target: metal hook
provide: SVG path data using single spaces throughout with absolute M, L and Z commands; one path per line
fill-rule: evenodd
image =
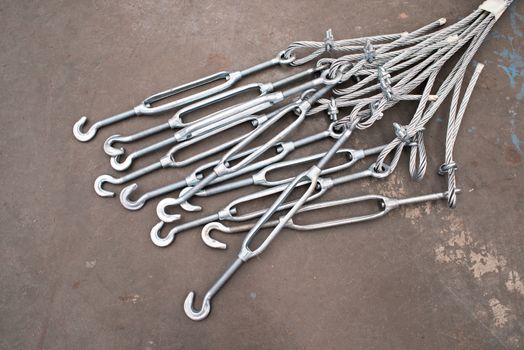
M 117 148 L 113 146 L 116 143 L 129 143 L 161 132 L 173 128 L 170 121 L 156 126 L 140 131 L 134 134 L 128 136 L 114 135 L 109 137 L 104 143 L 103 147 L 106 154 L 110 156 L 117 156 L 125 153 L 125 149 L 123 147 Z
M 110 160 L 110 164 L 113 169 L 119 171 L 124 171 L 131 167 L 131 166 L 133 162 L 134 158 L 133 154 L 131 154 L 126 157 L 124 157 L 124 149 L 122 148 L 123 153 L 118 155 L 112 156 L 111 156 Z
M 100 196 L 105 197 L 114 196 L 114 192 L 105 191 L 102 187 L 103 183 L 108 182 L 115 184 L 122 184 L 133 180 L 162 168 L 174 168 L 183 167 L 213 155 L 233 146 L 249 135 L 247 134 L 234 139 L 219 145 L 206 151 L 193 156 L 185 160 L 177 161 L 174 158 L 175 153 L 195 143 L 206 139 L 208 135 L 202 135 L 175 146 L 169 150 L 169 152 L 158 161 L 128 174 L 120 178 L 115 178 L 109 175 L 100 175 L 95 181 L 95 190 Z M 264 117 L 255 117 L 256 120 L 260 120 L 259 123 L 261 125 L 268 118 Z M 227 125 L 221 128 L 217 128 L 218 131 L 225 130 L 229 127 Z
M 87 132 L 83 132 L 82 129 L 87 121 L 87 117 L 83 116 L 73 125 L 73 134 L 79 141 L 86 142 L 92 139 L 100 128 L 116 123 L 135 116 L 152 115 L 168 111 L 200 100 L 216 94 L 229 88 L 245 76 L 250 75 L 280 64 L 288 64 L 280 52 L 275 58 L 240 71 L 230 72 L 222 71 L 170 89 L 161 92 L 153 95 L 145 99 L 142 103 L 130 110 L 99 121 L 92 126 Z M 219 80 L 224 80 L 224 83 L 209 88 L 174 101 L 168 102 L 154 107 L 153 104 L 165 99 L 176 95 L 214 82 Z
M 170 231 L 165 237 L 161 237 L 160 232 L 163 227 L 165 223 L 161 221 L 156 224 L 153 227 L 150 232 L 150 237 L 152 241 L 156 246 L 161 247 L 165 247 L 169 246 L 173 242 L 175 238 L 175 234 Z
M 167 222 L 172 222 L 180 219 L 180 214 L 170 214 L 166 212 L 166 207 L 171 206 L 180 205 L 186 202 L 193 196 L 210 184 L 215 183 L 231 178 L 234 174 L 239 175 L 255 169 L 261 164 L 268 165 L 267 160 L 251 164 L 253 160 L 260 156 L 270 148 L 275 146 L 286 136 L 299 125 L 301 119 L 305 118 L 308 104 L 304 105 L 300 104 L 302 112 L 300 117 L 294 120 L 291 125 L 287 127 L 265 144 L 254 148 L 252 152 L 248 152 L 244 151 L 239 153 L 241 149 L 259 135 L 261 131 L 296 108 L 296 103 L 291 103 L 280 111 L 265 124 L 248 134 L 246 138 L 233 147 L 220 161 L 211 173 L 194 186 L 186 191 L 177 198 L 166 198 L 159 202 L 157 206 L 157 215 L 160 220 Z M 311 136 L 290 144 L 290 150 L 332 135 L 331 129 Z M 233 167 L 227 167 L 232 160 L 244 158 Z M 196 207 L 192 207 L 189 203 L 189 208 L 196 209 Z M 280 146 L 285 145 L 285 143 L 280 143 Z M 245 157 L 240 155 L 244 152 Z
M 194 296 L 195 294 L 192 290 L 187 296 L 184 303 L 184 310 L 187 316 L 191 319 L 195 321 L 200 321 L 206 318 L 209 314 L 211 310 L 211 301 L 214 296 L 244 262 L 241 257 L 238 257 L 230 266 L 220 277 L 215 283 L 208 291 L 204 297 L 202 308 L 198 312 L 193 308 Z
M 125 153 L 125 149 L 123 147 L 119 148 L 113 147 L 114 143 L 119 142 L 124 142 L 121 140 L 124 140 L 129 137 L 122 136 L 118 134 L 116 134 L 107 138 L 104 143 L 103 146 L 104 151 L 107 155 L 112 156 L 117 156 Z
M 289 183 L 282 191 L 278 198 L 253 226 L 245 238 L 237 258 L 233 263 L 219 278 L 207 293 L 205 298 L 209 303 L 212 298 L 238 269 L 243 263 L 257 256 L 263 252 L 271 242 L 281 231 L 286 222 L 299 210 L 306 201 L 310 200 L 317 186 L 321 171 L 323 167 L 333 156 L 336 152 L 349 137 L 352 132 L 352 128 L 348 128 L 335 144 L 318 163 L 307 171 L 298 176 Z M 289 197 L 294 189 L 304 183 L 310 183 L 303 195 L 295 202 L 283 218 L 269 234 L 257 249 L 251 250 L 248 245 L 263 226 L 275 212 L 279 210 L 284 201 Z M 204 313 L 202 315 L 196 314 L 192 308 L 185 309 L 187 316 L 198 321 L 204 318 L 208 315 Z M 192 305 L 192 297 L 188 296 L 187 300 L 191 301 L 188 305 Z
M 87 117 L 83 116 L 74 124 L 73 129 L 73 133 L 76 139 L 82 142 L 86 142 L 94 138 L 96 134 L 99 129 L 104 127 L 115 123 L 138 115 L 137 111 L 135 109 L 131 109 L 131 110 L 124 112 L 102 120 L 95 123 L 89 128 L 87 132 L 83 132 L 82 129 L 85 125 L 87 121 Z
M 202 210 L 202 207 L 200 206 L 191 204 L 191 203 L 187 200 L 180 204 L 180 207 L 186 211 L 191 212 L 197 212 Z M 190 187 L 183 188 L 180 192 L 179 196 L 183 196 L 187 194 L 191 189 Z
M 271 187 L 259 192 L 239 197 L 229 203 L 217 213 L 188 222 L 179 225 L 175 227 L 164 237 L 160 237 L 160 230 L 164 225 L 159 223 L 151 230 L 151 238 L 154 244 L 159 246 L 164 247 L 172 243 L 175 235 L 185 231 L 196 227 L 205 225 L 211 222 L 222 220 L 238 222 L 250 220 L 259 217 L 265 213 L 268 209 L 263 209 L 247 213 L 241 215 L 237 215 L 237 206 L 251 201 L 255 201 L 280 193 L 285 188 L 285 185 Z M 320 178 L 318 181 L 319 187 L 318 191 L 309 198 L 310 201 L 321 196 L 332 185 Z M 284 203 L 276 210 L 283 210 L 294 205 L 295 202 Z M 303 183 L 296 185 L 299 186 L 303 185 Z
M 165 223 L 161 221 L 152 228 L 150 232 L 150 238 L 154 244 L 160 247 L 165 247 L 172 244 L 177 234 L 188 230 L 197 227 L 207 224 L 207 223 L 219 220 L 222 218 L 226 219 L 231 218 L 237 213 L 236 208 L 234 208 L 233 204 L 228 206 L 221 210 L 217 213 L 184 223 L 174 227 L 168 233 L 165 237 L 160 236 L 160 232 L 163 227 Z
M 119 185 L 128 182 L 152 172 L 161 168 L 165 166 L 165 162 L 161 161 L 154 163 L 130 173 L 120 178 L 116 178 L 110 175 L 105 174 L 98 176 L 94 183 L 94 188 L 97 194 L 102 197 L 113 197 L 115 193 L 103 189 L 104 183 L 108 182 L 112 184 Z
M 120 200 L 124 207 L 131 210 L 138 210 L 144 205 L 147 200 L 157 197 L 188 186 L 194 186 L 204 177 L 203 174 L 212 169 L 218 164 L 219 160 L 213 160 L 199 167 L 189 175 L 185 179 L 149 192 L 141 196 L 136 202 L 129 199 L 130 195 L 137 189 L 137 185 L 133 184 L 126 187 L 121 191 Z M 294 150 L 294 148 L 300 146 L 300 141 L 295 142 L 288 142 L 276 145 L 276 155 L 262 161 L 254 163 L 235 173 L 221 177 L 216 182 L 226 181 L 227 180 L 251 171 L 256 170 L 272 162 L 278 161 Z M 243 157 L 255 151 L 257 147 L 245 151 L 238 154 L 231 160 L 233 160 Z M 271 118 L 270 114 L 267 118 Z
M 164 226 L 157 224 L 158 228 L 152 230 L 152 240 L 156 245 L 164 247 L 172 243 L 175 234 L 182 232 L 186 230 L 220 220 L 239 222 L 258 218 L 266 213 L 270 210 L 274 212 L 287 209 L 296 205 L 297 201 L 282 203 L 283 199 L 276 208 L 263 209 L 240 215 L 236 215 L 238 206 L 251 201 L 257 201 L 263 198 L 283 193 L 290 186 L 287 183 L 267 188 L 257 192 L 240 197 L 232 201 L 215 214 L 185 223 L 174 228 L 170 232 L 165 238 L 160 237 L 158 229 Z M 309 177 L 304 175 L 300 181 L 295 178 L 294 188 L 307 185 L 310 191 L 317 190 L 309 196 L 304 200 L 308 202 L 320 197 L 330 189 L 337 185 L 360 179 L 367 177 L 384 178 L 390 174 L 390 167 L 385 164 L 382 172 L 376 172 L 374 163 L 366 170 L 337 178 L 325 178 L 317 177 L 314 183 Z M 270 222 L 261 225 L 260 228 L 277 226 Z M 284 198 L 287 198 L 289 191 Z
M 236 231 L 233 231 L 234 227 L 228 227 L 223 224 L 219 222 L 212 222 L 205 225 L 201 232 L 201 237 L 204 243 L 211 248 L 218 249 L 226 249 L 227 245 L 211 237 L 210 232 L 216 230 L 225 233 L 232 233 Z M 242 232 L 244 231 L 239 231 Z
M 225 91 L 193 103 L 177 111 L 167 122 L 128 136 L 114 135 L 107 139 L 104 145 L 104 150 L 108 155 L 113 156 L 121 155 L 126 151 L 122 148 L 118 149 L 112 145 L 117 142 L 122 143 L 133 142 L 169 129 L 181 129 L 196 124 L 196 130 L 216 124 L 217 120 L 223 123 L 225 117 L 235 115 L 235 112 L 227 111 L 240 104 L 227 107 L 191 122 L 183 122 L 182 118 L 198 110 L 230 99 L 237 96 L 248 93 L 254 90 L 258 90 L 260 97 L 284 86 L 316 73 L 321 70 L 318 68 L 311 68 L 271 83 L 255 83 L 249 84 Z M 175 137 L 176 141 L 182 141 L 198 135 L 198 133 L 192 132 L 186 135 L 176 134 Z M 215 117 L 217 114 L 221 114 L 219 118 Z M 210 130 L 205 128 L 204 132 Z M 246 115 L 245 111 L 242 115 Z
M 104 174 L 105 175 L 100 175 L 94 182 L 94 187 L 95 191 L 99 196 L 104 197 L 114 197 L 115 193 L 104 189 L 103 186 L 106 182 L 113 184 L 118 184 L 120 183 L 119 179 L 117 179 L 110 175 Z
M 93 125 L 87 132 L 83 132 L 82 129 L 86 123 L 87 121 L 87 116 L 83 116 L 74 124 L 73 129 L 73 133 L 76 139 L 82 142 L 86 142 L 90 140 L 95 136 L 98 129 L 97 125 Z
M 130 185 L 123 188 L 120 193 L 120 199 L 121 203 L 126 209 L 131 210 L 137 210 L 143 207 L 143 206 L 148 200 L 162 195 L 182 188 L 191 184 L 198 182 L 202 177 L 200 173 L 199 174 L 198 169 L 182 180 L 174 183 L 160 188 L 146 193 L 134 201 L 130 199 L 130 196 L 137 190 L 138 186 L 136 183 Z
M 206 224 L 203 228 L 201 232 L 201 237 L 203 241 L 208 247 L 216 249 L 221 249 L 223 250 L 227 248 L 226 244 L 215 239 L 211 236 L 211 232 L 214 230 L 229 234 L 234 233 L 239 233 L 243 232 L 248 231 L 252 228 L 251 224 L 242 225 L 238 226 L 227 226 L 217 221 Z M 268 227 L 272 227 L 279 223 L 277 221 L 270 221 L 264 225 L 264 228 Z
M 239 125 L 246 123 L 256 129 L 262 124 L 266 122 L 267 118 L 265 115 L 260 116 L 252 115 L 248 115 L 229 123 L 227 122 L 211 124 L 205 128 L 201 129 L 197 132 L 189 139 L 184 142 L 179 143 L 168 152 L 172 154 L 175 152 L 201 141 L 209 137 L 226 131 Z M 122 171 L 128 169 L 134 160 L 153 152 L 179 142 L 175 135 L 138 150 L 124 157 L 123 155 L 111 156 L 110 163 L 113 168 L 118 171 Z
M 147 198 L 143 196 L 138 199 L 134 201 L 129 199 L 131 195 L 138 187 L 139 186 L 135 183 L 132 184 L 127 186 L 122 189 L 119 197 L 121 202 L 126 209 L 133 210 L 137 210 L 143 207 L 147 200 Z
M 170 214 L 166 212 L 166 207 L 172 206 L 179 205 L 181 201 L 179 196 L 179 198 L 164 198 L 157 204 L 156 213 L 159 219 L 163 222 L 170 223 L 175 221 L 180 220 L 181 216 L 180 214 Z M 188 195 L 186 194 L 191 191 L 191 188 L 189 189 L 183 197 Z M 185 198 L 184 201 L 188 201 Z
M 191 319 L 195 321 L 199 321 L 205 319 L 209 314 L 211 310 L 211 298 L 207 293 L 203 301 L 202 308 L 198 311 L 194 311 L 193 304 L 195 294 L 192 290 L 187 296 L 184 302 L 184 310 L 187 316 Z

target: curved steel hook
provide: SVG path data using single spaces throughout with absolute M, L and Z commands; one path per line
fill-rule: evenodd
M 219 222 L 211 222 L 203 227 L 201 233 L 201 237 L 204 243 L 211 248 L 220 249 L 224 249 L 228 248 L 226 244 L 212 238 L 210 234 L 211 231 L 215 230 L 226 233 L 231 233 L 231 228 L 226 226 Z
M 212 172 L 212 173 L 203 179 L 198 182 L 195 186 L 189 187 L 184 194 L 180 194 L 178 198 L 165 198 L 158 203 L 156 211 L 159 219 L 165 222 L 172 222 L 180 219 L 182 215 L 176 214 L 168 214 L 166 210 L 168 206 L 172 206 L 179 205 L 189 199 L 191 195 L 200 191 L 214 181 L 218 176 L 216 172 Z
M 228 248 L 226 244 L 211 237 L 211 233 L 214 229 L 223 233 L 239 233 L 249 231 L 253 225 L 251 224 L 247 224 L 238 226 L 228 227 L 217 221 L 215 221 L 207 224 L 203 227 L 201 233 L 201 237 L 203 241 L 208 247 L 216 249 L 224 249 Z M 276 221 L 271 221 L 265 224 L 264 227 L 270 227 L 274 226 L 278 224 L 278 220 Z
M 180 204 L 180 206 L 181 208 L 189 212 L 195 212 L 202 211 L 202 207 L 197 205 L 192 205 L 194 204 L 189 203 L 189 200 L 187 200 Z M 184 187 L 180 192 L 179 197 L 183 197 L 187 192 L 191 191 L 192 187 Z
M 164 221 L 160 221 L 160 222 L 153 226 L 153 227 L 150 232 L 150 237 L 154 244 L 159 247 L 165 247 L 169 246 L 173 242 L 175 238 L 175 234 L 171 231 L 165 236 L 167 237 L 162 237 L 160 236 L 160 232 L 164 225 Z
M 135 183 L 132 184 L 123 188 L 120 193 L 120 199 L 121 203 L 126 209 L 131 210 L 137 210 L 143 207 L 146 202 L 147 198 L 143 196 L 142 196 L 138 199 L 135 201 L 129 199 L 129 198 L 133 192 L 137 189 L 138 185 Z
M 211 310 L 211 301 L 214 296 L 240 267 L 242 266 L 245 261 L 242 257 L 238 256 L 235 260 L 229 267 L 216 281 L 211 287 L 205 295 L 203 301 L 202 308 L 198 311 L 193 308 L 193 303 L 195 294 L 192 290 L 187 296 L 184 303 L 184 310 L 187 316 L 191 319 L 195 321 L 199 321 L 205 319 L 209 314 Z
M 193 303 L 195 294 L 192 290 L 187 296 L 184 302 L 184 310 L 187 316 L 191 319 L 195 321 L 199 321 L 205 319 L 209 314 L 211 310 L 211 298 L 207 293 L 203 301 L 202 308 L 197 312 L 193 307 Z
M 85 125 L 87 121 L 87 116 L 83 116 L 74 124 L 73 129 L 73 133 L 76 139 L 82 142 L 86 142 L 89 141 L 94 138 L 97 132 L 99 127 L 96 123 L 89 128 L 87 132 L 83 132 L 82 129 Z
M 156 210 L 157 215 L 159 219 L 163 222 L 168 223 L 180 220 L 181 216 L 180 214 L 169 214 L 165 212 L 165 208 L 172 205 L 177 205 L 178 203 L 178 198 L 163 198 L 158 204 Z
M 140 113 L 134 109 L 117 114 L 99 121 L 93 124 L 88 131 L 84 133 L 82 129 L 85 125 L 87 121 L 87 117 L 83 116 L 74 124 L 73 129 L 73 133 L 76 139 L 82 142 L 86 142 L 94 138 L 98 130 L 99 129 L 127 119 L 136 116 L 140 115 Z
M 105 175 L 100 175 L 94 182 L 94 188 L 97 194 L 102 197 L 114 197 L 115 193 L 104 189 L 103 186 L 106 182 L 113 184 L 119 184 L 117 179 L 110 175 L 104 174 Z
M 118 134 L 111 136 L 107 138 L 103 145 L 104 152 L 108 155 L 111 156 L 117 156 L 121 155 L 125 153 L 125 149 L 123 147 L 117 148 L 113 146 L 114 143 L 119 142 L 125 141 L 126 136 L 122 136 Z
M 122 158 L 124 158 L 124 153 L 110 157 L 110 164 L 112 168 L 118 171 L 123 171 L 128 169 L 131 165 L 133 161 L 133 159 L 132 155 L 130 155 L 126 156 L 124 161 L 121 161 Z M 124 150 L 123 147 L 122 150 Z

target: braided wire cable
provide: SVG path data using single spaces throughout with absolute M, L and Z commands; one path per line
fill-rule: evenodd
M 332 51 L 337 52 L 342 52 L 361 51 L 364 45 L 368 43 L 375 43 L 374 46 L 378 48 L 388 47 L 390 44 L 395 43 L 395 46 L 409 45 L 420 42 L 432 37 L 431 31 L 445 24 L 445 19 L 440 19 L 437 21 L 433 22 L 410 33 L 406 32 L 349 39 L 341 40 L 337 41 L 331 40 L 321 42 L 319 41 L 297 41 L 290 44 L 284 51 L 283 58 L 290 59 L 297 49 L 310 48 L 315 50 L 304 57 L 300 58 L 296 58 L 289 64 L 292 66 L 299 66 L 311 61 L 326 52 Z M 447 28 L 454 31 L 454 25 Z M 461 23 L 468 19 L 464 18 Z
M 470 46 L 466 51 L 457 64 L 450 75 L 446 79 L 437 93 L 439 97 L 448 95 L 452 87 L 462 81 L 465 70 L 467 66 L 494 24 L 493 17 L 489 15 L 486 20 L 487 22 L 483 29 L 479 33 L 475 39 L 471 42 Z M 449 177 L 448 189 L 448 202 L 451 208 L 456 204 L 456 191 L 454 169 Z M 445 98 L 439 98 L 438 100 L 432 103 L 429 109 L 421 120 L 421 123 L 425 124 L 434 114 Z M 471 96 L 474 86 L 480 73 L 479 71 L 475 76 L 474 84 L 469 84 L 467 94 L 460 109 L 462 114 L 461 119 L 462 119 L 468 101 Z M 453 133 L 455 139 L 458 132 L 458 128 L 452 127 Z
M 424 141 L 424 133 L 420 130 L 414 137 L 414 142 L 408 145 L 411 146 L 409 161 L 409 171 L 412 178 L 417 181 L 421 181 L 425 174 L 427 167 L 427 155 L 425 146 Z M 417 158 L 418 160 L 418 166 L 417 163 Z
M 389 144 L 384 149 L 377 158 L 377 168 L 382 167 L 387 156 L 392 150 L 396 148 L 395 155 L 399 155 L 407 140 L 408 140 L 423 130 L 424 125 L 429 121 L 449 93 L 453 86 L 463 73 L 469 63 L 490 30 L 494 24 L 493 17 L 484 15 L 482 20 L 474 30 L 471 30 L 465 38 L 459 41 L 464 43 L 469 40 L 471 36 L 475 35 L 469 47 L 454 68 L 451 74 L 446 79 L 437 92 L 438 99 L 431 103 L 427 111 L 420 118 L 420 109 L 418 109 L 409 125 L 403 129 L 403 135 L 399 135 Z M 418 178 L 422 175 L 425 170 L 427 158 L 424 147 L 416 147 L 423 152 L 419 153 L 420 159 L 420 164 L 418 172 L 414 167 L 414 156 L 411 156 L 411 174 Z M 457 45 L 447 53 L 433 68 L 427 71 L 432 72 L 434 77 L 442 65 L 463 45 Z M 398 163 L 396 156 L 390 165 L 392 171 Z
M 423 126 L 420 126 L 420 121 L 429 98 L 430 93 L 436 79 L 438 71 L 434 71 L 428 81 L 424 89 L 422 97 L 417 107 L 417 109 L 410 123 L 406 126 L 401 126 L 395 123 L 394 124 L 396 137 L 386 146 L 378 156 L 376 161 L 377 167 L 381 167 L 391 151 L 395 149 L 399 152 L 401 152 L 405 145 L 410 145 L 414 140 L 414 135 L 417 133 L 422 131 Z M 391 169 L 394 170 L 397 164 L 392 162 Z M 417 149 L 421 149 L 421 147 L 416 147 Z M 424 161 L 421 156 L 421 161 Z
M 409 51 L 404 51 L 390 62 L 384 65 L 388 67 L 393 67 L 390 71 L 406 68 L 409 64 L 423 58 L 426 53 L 433 52 L 436 47 L 449 48 L 449 42 L 441 40 L 426 47 L 418 45 L 419 50 L 414 57 L 410 57 L 406 54 L 411 54 L 415 51 L 412 47 Z M 365 89 L 358 89 L 373 80 L 377 75 L 375 72 L 372 76 L 369 76 L 360 82 L 344 90 L 334 90 L 334 94 L 350 93 L 336 99 L 338 104 L 342 107 L 346 105 L 351 105 L 351 103 L 344 102 L 366 93 L 370 92 L 381 86 L 380 83 Z M 474 13 L 457 24 L 449 27 L 454 28 L 460 32 L 467 32 L 468 28 L 461 27 L 459 24 L 467 24 L 472 20 L 475 26 L 482 18 L 475 18 L 475 15 L 482 16 L 483 11 L 475 11 Z M 404 72 L 403 78 L 409 75 L 405 81 L 411 80 L 414 87 L 425 79 L 425 76 L 417 80 L 413 81 L 412 77 L 424 67 L 424 65 L 418 65 L 417 68 Z M 320 106 L 313 108 L 309 114 L 314 114 L 326 109 L 329 102 L 326 98 L 318 101 Z M 441 37 L 455 32 L 448 29 L 442 29 L 437 37 Z M 392 62 L 398 62 L 405 58 L 408 58 L 406 63 L 402 64 L 398 67 L 392 66 Z M 423 63 L 428 64 L 433 61 L 426 59 Z M 392 77 L 391 82 L 398 81 L 397 77 Z M 443 55 L 443 50 L 439 52 Z M 434 58 L 437 58 L 439 54 L 437 54 Z M 370 124 L 368 120 L 365 124 Z M 352 95 L 350 92 L 354 92 Z
M 374 80 L 376 73 L 372 76 L 368 77 L 353 86 L 351 90 L 356 90 L 342 96 L 337 97 L 337 102 L 341 108 L 353 105 L 351 101 L 360 96 L 365 95 L 374 91 L 380 89 L 380 81 L 374 84 L 365 88 L 361 88 L 362 85 Z M 400 73 L 394 76 L 390 80 L 392 84 L 402 80 L 408 81 L 412 79 L 414 75 L 420 71 L 429 64 L 441 56 L 444 53 L 437 52 L 411 69 Z M 326 109 L 329 102 L 329 99 L 320 99 L 317 106 L 310 110 L 309 115 L 317 113 Z M 396 100 L 402 100 L 401 95 L 396 96 Z M 397 66 L 394 66 L 389 72 L 396 70 Z M 423 58 L 422 56 L 417 56 L 416 59 L 419 60 Z M 400 69 L 406 68 L 402 66 L 398 68 Z M 342 121 L 347 120 L 347 119 L 342 119 Z
M 436 34 L 428 36 L 413 47 L 389 53 L 392 59 L 380 63 L 383 70 L 369 73 L 369 65 L 376 64 L 377 58 L 384 60 L 383 56 L 389 51 L 405 43 L 427 28 L 431 27 L 431 24 L 381 47 L 375 50 L 368 40 L 362 56 L 354 55 L 330 62 L 330 73 L 332 77 L 337 72 L 343 71 L 342 82 L 355 75 L 369 75 L 358 84 L 362 85 L 351 91 L 352 87 L 333 90 L 334 95 L 343 95 L 335 99 L 330 99 L 331 103 L 340 107 L 353 105 L 351 99 L 357 97 L 359 93 L 349 96 L 352 92 L 365 90 L 360 88 L 377 78 L 378 83 L 372 86 L 369 92 L 381 88 L 384 95 L 369 104 L 369 111 L 365 109 L 365 100 L 360 99 L 348 116 L 341 119 L 338 123 L 351 123 L 358 128 L 366 128 L 382 117 L 384 110 L 396 102 L 391 95 L 400 96 L 408 93 L 427 79 L 428 81 L 416 112 L 410 123 L 405 127 L 398 126 L 395 139 L 380 153 L 374 169 L 385 169 L 384 162 L 387 156 L 395 149 L 390 165 L 390 171 L 394 170 L 398 163 L 405 145 L 411 146 L 409 166 L 411 176 L 418 181 L 422 178 L 427 168 L 427 156 L 423 136 L 424 125 L 432 118 L 453 87 L 461 82 L 466 68 L 498 18 L 497 14 L 478 9 L 454 25 L 441 30 Z M 434 49 L 427 50 L 429 56 L 419 66 L 419 70 L 412 70 L 404 76 L 392 87 L 393 79 L 384 67 L 393 67 L 404 60 L 410 61 L 409 55 L 424 55 L 423 48 L 435 43 L 446 38 L 450 45 L 443 45 L 434 55 L 429 55 Z M 437 99 L 426 106 L 431 89 L 442 66 L 467 43 L 469 44 L 450 74 L 446 78 L 439 88 L 437 94 Z M 445 149 L 451 149 L 455 141 L 459 126 L 480 71 L 474 75 L 468 87 L 457 116 L 458 123 L 453 123 L 449 133 L 450 146 Z M 454 169 L 448 173 L 448 201 L 450 206 L 455 205 L 456 199 Z M 315 113 L 323 109 L 327 99 L 320 99 L 320 106 L 311 111 Z M 506 5 L 511 4 L 512 0 L 506 0 Z M 360 59 L 357 63 L 350 61 Z M 385 75 L 388 80 L 384 80 Z
M 328 51 L 341 52 L 356 51 L 361 50 L 362 46 L 367 42 L 374 42 L 376 43 L 392 41 L 402 37 L 406 33 L 396 33 L 392 34 L 381 35 L 334 41 L 334 40 L 326 45 L 326 41 L 321 42 L 319 41 L 297 41 L 290 44 L 284 52 L 283 58 L 291 58 L 295 50 L 300 49 L 315 49 L 314 51 L 304 57 L 295 59 L 290 65 L 293 66 L 299 66 L 309 62 Z
M 424 26 L 397 39 L 392 42 L 385 45 L 375 50 L 375 57 L 382 54 L 387 52 L 412 39 L 413 38 L 421 35 L 428 32 L 445 23 L 445 20 L 441 19 Z M 342 76 L 341 82 L 347 81 L 350 78 L 363 67 L 368 60 L 362 59 L 353 66 L 349 71 L 344 73 Z M 338 71 L 331 69 L 331 76 L 335 76 Z M 405 54 L 409 49 L 403 53 Z
M 446 135 L 445 158 L 445 163 L 440 166 L 439 171 L 441 175 L 447 174 L 448 182 L 448 206 L 451 208 L 455 208 L 457 203 L 456 188 L 456 177 L 455 173 L 458 168 L 453 158 L 453 151 L 460 127 L 468 104 L 474 88 L 483 69 L 484 65 L 482 64 L 477 64 L 476 68 L 470 80 L 463 97 L 458 112 L 457 109 L 460 91 L 460 87 L 462 83 L 462 78 L 457 81 L 455 88 L 448 122 L 448 126 Z

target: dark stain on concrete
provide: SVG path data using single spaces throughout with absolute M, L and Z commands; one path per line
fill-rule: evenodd
M 207 66 L 213 69 L 221 70 L 225 69 L 230 66 L 230 60 L 224 55 L 220 53 L 209 53 L 207 57 Z
M 517 164 L 521 162 L 522 161 L 522 157 L 520 153 L 512 146 L 508 145 L 505 149 L 504 155 L 507 162 L 513 164 Z

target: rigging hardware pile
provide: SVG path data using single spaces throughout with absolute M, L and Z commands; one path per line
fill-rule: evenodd
M 165 197 L 158 204 L 156 212 L 160 221 L 149 232 L 153 243 L 161 247 L 170 246 L 178 233 L 202 226 L 202 239 L 208 247 L 224 249 L 227 245 L 212 238 L 209 232 L 216 230 L 228 233 L 247 232 L 237 257 L 204 296 L 202 307 L 198 311 L 193 308 L 194 291 L 189 293 L 183 306 L 188 318 L 200 321 L 209 315 L 213 297 L 236 271 L 246 262 L 264 251 L 283 228 L 307 231 L 371 220 L 382 216 L 399 206 L 443 199 L 453 208 L 457 201 L 456 173 L 457 167 L 453 157 L 453 149 L 466 107 L 484 65 L 477 64 L 469 81 L 463 84 L 466 70 L 485 38 L 512 0 L 487 0 L 469 15 L 452 25 L 444 26 L 446 19 L 440 19 L 411 32 L 399 33 L 335 41 L 330 29 L 324 42 L 306 41 L 294 42 L 274 58 L 243 70 L 232 72 L 220 72 L 151 96 L 132 109 L 95 123 L 86 132 L 82 130 L 88 118 L 82 117 L 73 127 L 74 137 L 83 142 L 91 140 L 99 129 L 133 117 L 148 116 L 176 110 L 168 122 L 128 136 L 114 135 L 105 140 L 104 147 L 113 169 L 124 172 L 137 159 L 158 150 L 171 147 L 158 161 L 120 177 L 101 175 L 95 181 L 95 190 L 101 197 L 111 197 L 115 194 L 104 188 L 105 183 L 120 185 L 130 183 L 120 191 L 120 201 L 128 210 L 139 210 L 152 198 Z M 447 176 L 448 186 L 444 192 L 397 199 L 373 194 L 322 202 L 321 197 L 331 189 L 349 182 L 369 178 L 385 179 L 395 170 L 405 149 L 409 152 L 409 173 L 414 180 L 422 180 L 427 168 L 427 157 L 424 141 L 425 126 L 448 96 L 452 99 L 448 117 L 444 160 L 437 173 Z M 387 111 L 400 101 L 414 101 L 418 106 L 408 125 L 400 125 L 393 120 L 392 140 L 382 145 L 371 145 L 365 149 L 344 148 L 354 130 L 365 131 L 381 118 L 393 118 Z M 182 215 L 167 213 L 169 207 L 177 206 L 187 211 L 201 211 L 201 207 L 188 203 L 193 196 L 209 196 L 252 185 L 260 186 L 258 191 L 232 200 L 216 213 L 176 226 L 164 235 L 160 233 L 164 224 L 178 221 Z M 375 200 L 379 205 L 378 211 L 371 214 L 303 225 L 293 222 L 294 214 Z M 142 195 L 136 201 L 130 198 L 139 186 L 131 182 L 152 172 L 170 168 L 182 168 L 203 160 L 208 161 L 183 178 Z M 177 154 L 190 146 L 243 124 L 252 126 L 249 132 L 184 160 L 178 160 Z M 325 112 L 329 115 L 330 122 L 325 131 L 292 141 L 287 139 L 303 122 Z M 277 66 L 294 67 L 295 73 L 278 81 L 240 85 L 243 78 Z M 173 136 L 126 155 L 125 149 L 114 146 L 143 139 L 169 129 L 173 130 Z M 329 138 L 334 142 L 328 151 L 303 157 L 292 157 L 294 150 Z M 287 179 L 269 181 L 267 174 L 278 169 L 294 170 L 298 164 L 315 163 L 308 170 Z M 237 206 L 271 196 L 278 196 L 269 208 L 242 214 L 237 213 Z M 190 114 L 235 98 L 244 100 L 190 122 L 184 121 Z M 344 175 L 340 173 L 369 157 L 376 158 L 366 170 Z M 436 82 L 442 68 L 452 57 L 457 62 L 439 86 Z M 249 248 L 253 238 L 265 227 L 271 232 L 256 249 Z M 340 165 L 327 167 L 336 154 L 347 156 L 348 161 Z M 256 219 L 254 224 L 227 227 L 226 222 L 243 222 Z M 268 131 L 272 138 L 258 146 L 253 145 Z M 210 85 L 207 89 L 176 99 L 178 95 Z M 302 194 L 297 200 L 290 200 L 290 194 L 299 188 Z M 277 128 L 288 116 L 294 116 L 288 126 Z M 299 67 L 313 62 L 315 66 L 306 70 Z M 298 57 L 298 52 L 309 51 L 305 57 Z M 254 91 L 259 95 L 254 98 L 247 97 Z M 170 197 L 178 190 L 178 197 Z

